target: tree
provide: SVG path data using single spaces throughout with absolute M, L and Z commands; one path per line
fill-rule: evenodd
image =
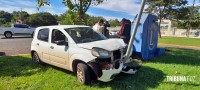
M 30 15 L 25 11 L 13 11 L 12 14 L 13 15 L 12 22 L 14 22 L 18 19 L 22 19 L 20 20 L 25 21 Z
M 169 19 L 171 19 L 167 17 L 170 16 L 170 12 L 176 10 L 176 9 L 184 6 L 189 2 L 186 0 L 147 0 L 147 1 L 149 5 L 147 9 L 144 11 L 147 11 L 147 13 L 153 13 L 157 14 L 160 20 L 165 19 L 165 18 Z
M 73 22 L 73 24 L 85 24 L 86 20 L 85 22 L 86 18 L 85 20 L 85 14 L 91 5 L 97 5 L 103 2 L 105 0 L 63 0 L 63 4 L 68 7 L 68 11 L 69 15 Z M 50 4 L 49 0 L 48 1 L 46 0 L 37 0 L 38 4 L 38 8 L 42 7 L 40 6 L 48 5 Z
M 186 6 L 181 8 L 177 8 L 177 10 L 171 12 L 173 13 L 170 15 L 173 19 L 174 18 L 175 21 L 178 22 L 177 27 L 180 28 L 186 29 L 186 36 L 189 37 L 190 29 L 193 28 L 198 28 L 200 24 L 200 17 L 199 19 L 200 15 L 199 17 L 200 13 L 199 12 L 200 6 L 194 6 L 195 2 L 195 0 L 193 0 L 193 5 L 191 6 Z
M 13 18 L 12 14 L 9 13 L 4 11 L 0 11 L 0 24 L 6 24 L 7 22 L 11 22 L 12 16 Z
M 113 27 L 120 26 L 121 25 L 120 21 L 117 20 L 119 19 L 111 20 L 113 19 L 109 20 L 110 25 Z
M 159 26 L 160 28 L 161 20 L 164 19 L 172 19 L 168 17 L 171 15 L 170 12 L 176 10 L 178 6 L 179 7 L 182 7 L 186 5 L 188 1 L 186 0 L 147 0 L 148 4 L 149 4 L 147 9 L 145 11 L 148 13 L 154 13 L 158 15 L 159 21 L 160 21 Z
M 57 24 L 57 19 L 52 15 L 50 13 L 44 12 L 43 13 L 39 13 L 33 14 L 29 17 L 27 19 L 25 22 L 27 24 L 33 27 L 44 26 L 53 25 L 57 25 L 58 23 Z
M 76 20 L 73 20 L 77 18 L 71 18 L 70 13 L 69 15 L 67 11 L 66 13 L 63 14 L 58 17 L 58 22 L 63 25 L 67 25 L 65 24 L 70 25 L 75 24 L 74 21 Z M 85 14 L 84 18 L 85 20 L 84 21 L 85 25 L 92 26 L 96 23 L 99 21 L 97 20 L 104 19 L 103 17 L 97 17 L 91 16 L 87 14 Z
M 58 20 L 59 24 L 64 25 L 72 25 L 73 23 L 73 22 L 68 13 L 67 12 L 63 14 L 61 14 L 58 18 Z
M 189 38 L 189 33 L 191 28 L 199 28 L 200 26 L 200 13 L 198 12 L 199 8 L 197 7 L 196 6 L 193 10 L 192 16 L 191 13 L 187 13 L 190 12 L 191 8 L 194 8 L 191 6 L 187 6 L 187 8 L 186 6 L 184 10 L 181 10 L 183 11 L 179 14 L 177 14 L 175 18 L 176 18 L 178 23 L 177 26 L 177 27 L 185 29 L 187 29 L 187 33 L 186 34 Z

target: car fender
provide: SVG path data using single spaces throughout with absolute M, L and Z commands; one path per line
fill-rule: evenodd
M 30 28 L 30 33 L 33 34 L 34 33 L 36 29 L 34 28 Z
M 2 35 L 6 32 L 12 32 L 10 33 L 14 34 L 12 28 L 1 28 L 0 30 L 0 34 L 2 34 Z
M 73 71 L 73 67 L 72 64 L 74 60 L 79 60 L 85 63 L 87 63 L 95 59 L 97 57 L 91 56 L 93 55 L 79 54 L 72 54 L 74 55 L 70 56 L 70 57 L 69 61 L 70 59 L 69 64 L 70 70 Z

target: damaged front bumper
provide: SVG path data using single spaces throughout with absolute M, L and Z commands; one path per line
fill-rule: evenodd
M 88 65 L 96 76 L 98 80 L 105 82 L 108 82 L 114 79 L 115 76 L 122 72 L 125 73 L 129 74 L 133 74 L 137 71 L 129 69 L 130 66 L 126 63 L 130 63 L 132 59 L 130 58 L 126 59 L 122 58 L 124 57 L 123 49 L 119 49 L 121 50 L 116 50 L 111 53 L 111 57 L 109 58 L 97 58 L 89 62 Z
M 102 70 L 102 76 L 97 79 L 104 82 L 108 82 L 114 79 L 115 76 L 119 74 L 122 70 L 123 66 L 123 63 L 121 62 L 119 62 L 119 67 L 117 68 L 111 68 L 108 70 Z
M 122 72 L 124 72 L 123 69 L 125 67 L 127 67 L 126 64 L 125 65 L 122 59 L 120 61 L 120 59 L 118 60 L 113 60 L 115 61 L 111 63 L 109 62 L 92 62 L 87 64 L 89 65 L 96 76 L 98 80 L 105 82 L 108 82 L 114 79 L 116 75 L 117 75 Z M 131 59 L 127 60 L 125 61 L 131 61 L 129 60 Z M 99 59 L 98 61 L 100 61 Z

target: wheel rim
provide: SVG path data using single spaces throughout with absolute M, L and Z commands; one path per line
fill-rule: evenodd
M 77 76 L 79 81 L 82 82 L 83 82 L 83 73 L 79 65 L 77 68 Z
M 11 37 L 11 34 L 10 33 L 6 33 L 6 37 Z
M 40 61 L 38 56 L 37 53 L 34 53 L 33 56 L 33 61 L 38 63 Z

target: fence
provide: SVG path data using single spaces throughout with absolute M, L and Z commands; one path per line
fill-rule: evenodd
M 186 29 L 179 29 L 173 28 L 172 30 L 162 29 L 161 30 L 161 35 L 164 36 L 168 36 L 181 37 L 186 37 Z M 200 38 L 200 29 L 196 29 L 198 30 L 190 30 L 189 36 L 192 38 Z
M 172 28 L 172 30 L 166 29 L 161 29 L 161 35 L 164 36 L 180 37 L 186 37 L 186 29 L 180 29 Z M 197 30 L 190 30 L 190 37 L 193 38 L 200 38 L 200 29 L 195 29 Z M 112 27 L 108 28 L 110 31 L 115 30 L 120 30 L 121 27 L 119 26 L 115 27 Z

